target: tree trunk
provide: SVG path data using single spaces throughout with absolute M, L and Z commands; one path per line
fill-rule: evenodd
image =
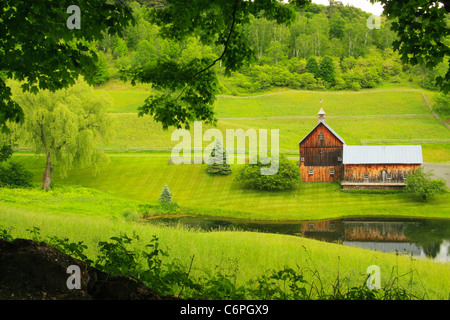
M 49 190 L 53 174 L 53 167 L 51 163 L 50 156 L 51 155 L 47 154 L 46 159 L 47 159 L 46 163 L 46 167 L 45 171 L 43 175 L 43 184 L 42 189 L 45 190 Z

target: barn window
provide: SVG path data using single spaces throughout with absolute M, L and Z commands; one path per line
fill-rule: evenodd
M 308 172 L 309 175 L 313 175 L 314 173 L 314 169 L 309 169 Z
M 369 178 L 369 174 L 364 174 L 364 180 L 368 180 Z
M 303 156 L 302 158 L 301 156 L 300 161 L 304 162 L 305 160 Z
M 339 162 L 342 161 L 342 157 L 338 157 L 338 160 Z
M 322 134 L 317 135 L 319 136 L 319 140 L 323 140 L 324 139 L 324 135 Z
M 335 173 L 335 169 L 329 169 L 329 173 L 330 175 L 334 175 Z
M 390 180 L 391 178 L 392 180 L 392 174 L 387 173 L 386 175 L 386 179 Z
M 329 228 L 331 230 L 335 230 L 335 224 L 334 223 L 330 223 Z
M 314 229 L 314 223 L 309 223 L 309 229 Z

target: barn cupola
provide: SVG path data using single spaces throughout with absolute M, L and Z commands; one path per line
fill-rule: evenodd
M 326 113 L 325 112 L 322 107 L 318 113 L 318 123 L 326 123 L 325 116 Z

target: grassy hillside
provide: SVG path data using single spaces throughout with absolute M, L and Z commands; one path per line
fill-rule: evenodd
M 450 131 L 438 122 L 433 116 L 423 97 L 424 91 L 431 102 L 435 93 L 418 89 L 397 88 L 391 89 L 369 90 L 357 92 L 334 92 L 278 91 L 264 95 L 245 97 L 219 96 L 215 108 L 219 120 L 217 126 L 224 136 L 227 129 L 278 129 L 280 136 L 280 149 L 298 150 L 298 143 L 317 123 L 317 112 L 322 105 L 327 113 L 327 123 L 349 144 L 361 144 L 361 139 L 400 139 L 402 143 L 410 139 L 450 139 Z M 179 143 L 170 141 L 173 129 L 165 130 L 149 116 L 137 117 L 136 110 L 149 94 L 148 88 L 132 87 L 126 85 L 110 84 L 97 90 L 110 94 L 114 102 L 113 110 L 109 110 L 115 121 L 115 134 L 113 138 L 100 144 L 106 148 L 115 148 L 138 147 L 143 148 L 172 147 Z M 450 158 L 449 145 L 424 147 L 425 161 L 443 161 Z M 203 131 L 212 127 L 203 125 Z M 204 142 L 205 147 L 209 142 Z
M 360 144 L 362 139 L 450 139 L 449 130 L 445 128 L 431 115 L 424 114 L 419 116 L 385 116 L 369 117 L 365 116 L 340 118 L 328 116 L 326 122 L 349 144 Z M 124 113 L 122 114 L 113 114 L 116 124 L 114 137 L 109 141 L 102 143 L 102 147 L 116 147 L 120 148 L 127 147 L 174 147 L 179 141 L 171 141 L 172 130 L 163 131 L 160 125 L 147 116 L 139 117 L 135 114 Z M 219 120 L 217 127 L 225 137 L 226 129 L 279 129 L 279 141 L 281 149 L 298 150 L 298 143 L 317 123 L 316 116 L 308 118 L 248 119 Z M 203 131 L 213 127 L 208 125 L 203 125 Z M 203 146 L 207 146 L 210 142 L 205 141 Z M 191 136 L 193 139 L 193 129 L 191 129 Z
M 411 114 L 429 114 L 429 110 L 422 95 L 423 89 L 394 89 L 367 90 L 358 92 L 339 91 L 335 92 L 300 91 L 292 90 L 271 92 L 267 94 L 241 97 L 235 96 L 219 95 L 215 107 L 218 118 L 261 117 L 286 116 L 315 116 L 322 105 L 330 116 L 375 115 L 384 114 L 388 115 Z M 121 113 L 133 113 L 144 101 L 150 95 L 150 90 L 144 90 L 140 87 L 136 88 L 127 86 L 107 85 L 97 90 L 106 93 L 112 97 L 114 104 L 113 108 L 108 112 Z M 324 99 L 321 105 L 319 103 L 320 99 Z

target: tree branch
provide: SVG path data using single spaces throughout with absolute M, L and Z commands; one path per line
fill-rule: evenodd
M 224 49 L 221 55 L 216 59 L 208 66 L 194 74 L 191 78 L 189 82 L 183 89 L 178 96 L 174 99 L 171 101 L 175 101 L 178 100 L 187 88 L 191 85 L 194 78 L 208 70 L 214 66 L 218 61 L 222 60 L 228 48 L 232 33 L 233 33 L 236 21 L 236 15 L 238 4 L 240 0 L 236 0 L 234 6 L 232 17 L 232 23 L 228 34 L 227 39 L 224 45 Z
M 232 19 L 232 23 L 230 29 L 225 45 L 224 49 L 220 57 L 219 57 L 215 60 L 208 66 L 202 70 L 196 73 L 192 78 L 194 78 L 198 75 L 206 71 L 212 67 L 219 61 L 223 58 L 228 48 L 232 33 L 233 33 L 236 20 L 236 16 L 237 8 L 239 1 L 240 0 L 236 0 L 233 11 Z

